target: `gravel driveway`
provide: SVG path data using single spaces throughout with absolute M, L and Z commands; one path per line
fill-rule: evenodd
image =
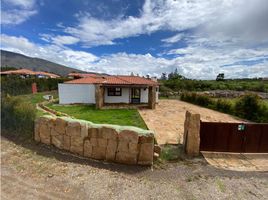
M 262 172 L 237 172 L 217 169 L 207 164 L 204 159 L 186 160 L 175 163 L 163 164 L 157 164 L 152 168 L 103 163 L 88 159 L 82 159 L 43 145 L 38 145 L 30 141 L 21 141 L 13 138 L 7 139 L 2 136 L 1 141 L 1 199 L 10 199 L 14 200 L 21 199 L 96 199 L 133 199 L 137 200 L 142 199 L 221 199 L 244 199 L 248 200 L 263 199 L 267 199 L 268 195 L 268 173 Z

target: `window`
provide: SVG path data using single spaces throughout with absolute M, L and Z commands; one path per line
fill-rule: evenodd
M 121 96 L 122 95 L 122 91 L 121 88 L 108 88 L 108 96 Z

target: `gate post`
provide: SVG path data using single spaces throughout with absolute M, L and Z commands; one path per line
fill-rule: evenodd
M 184 126 L 184 130 L 183 145 L 185 153 L 190 156 L 197 156 L 199 155 L 200 147 L 200 114 L 193 114 L 188 111 L 186 111 L 185 118 Z

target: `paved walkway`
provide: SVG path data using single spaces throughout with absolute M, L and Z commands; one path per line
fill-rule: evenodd
M 201 113 L 201 120 L 205 121 L 218 122 L 240 122 L 232 116 L 215 111 L 188 103 L 177 100 L 160 100 L 158 104 L 154 110 L 148 109 L 140 109 L 139 111 L 146 124 L 150 130 L 154 130 L 156 133 L 156 137 L 158 144 L 177 144 L 182 142 L 184 127 L 185 114 L 186 110 L 195 113 Z
M 268 171 L 268 153 L 257 154 L 251 153 L 233 153 L 213 152 L 202 152 L 203 155 L 207 162 L 213 166 L 224 169 L 239 171 Z

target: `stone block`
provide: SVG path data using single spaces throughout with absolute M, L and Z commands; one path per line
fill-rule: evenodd
M 106 160 L 109 161 L 114 161 L 115 159 L 115 157 L 117 149 L 117 141 L 115 140 L 108 140 L 106 152 Z
M 149 135 L 140 135 L 139 138 L 139 143 L 153 143 L 154 141 L 154 136 L 152 135 L 147 134 Z
M 67 123 L 64 119 L 58 118 L 57 117 L 54 123 L 55 125 L 54 124 L 55 131 L 56 131 L 61 134 L 65 134 L 65 128 L 67 124 Z
M 54 135 L 52 136 L 51 137 L 51 143 L 56 147 L 60 149 L 63 149 L 63 135 Z
M 134 131 L 126 130 L 121 131 L 118 135 L 120 141 L 121 140 L 122 140 L 133 143 L 138 143 L 139 139 L 139 137 L 138 133 L 137 133 Z
M 42 141 L 40 139 L 39 131 L 40 127 L 40 125 L 38 121 L 37 121 L 35 121 L 34 132 L 34 140 L 38 142 Z
M 71 152 L 79 154 L 79 155 L 83 155 L 83 147 L 84 143 L 83 145 L 84 142 L 82 138 L 80 137 L 75 136 L 71 136 L 71 143 L 70 150 Z
M 128 143 L 127 141 L 119 140 L 118 145 L 117 152 L 129 152 L 129 148 Z
M 129 152 L 131 153 L 135 153 L 133 154 L 137 153 L 136 154 L 139 152 L 139 148 L 140 144 L 132 143 L 127 144 L 129 145 Z
M 93 146 L 92 149 L 92 158 L 99 160 L 104 160 L 106 157 L 106 147 Z
M 154 144 L 152 143 L 144 143 L 142 144 L 141 144 L 139 156 L 138 160 L 138 164 L 145 165 L 152 165 L 153 163 L 154 148 Z
M 126 164 L 136 164 L 137 162 L 137 154 L 133 154 L 128 152 L 118 152 L 116 155 L 116 162 Z
M 88 125 L 85 123 L 81 123 L 81 136 L 83 139 L 87 137 L 88 137 Z
M 118 136 L 118 134 L 116 130 L 112 128 L 104 127 L 102 129 L 101 127 L 102 137 L 106 139 L 116 140 Z
M 92 146 L 98 146 L 98 139 L 94 137 L 92 138 L 90 138 L 90 143 L 91 141 Z
M 93 147 L 92 144 L 91 144 L 89 139 L 86 139 L 84 142 L 84 156 L 88 157 L 92 157 L 92 151 Z
M 161 153 L 161 147 L 158 145 L 154 145 L 154 152 L 160 155 Z
M 51 130 L 51 136 L 53 136 L 62 135 L 62 134 L 58 132 L 53 128 Z
M 200 151 L 200 114 L 195 114 L 187 113 L 186 115 L 188 119 L 187 120 L 186 129 L 184 139 L 185 137 L 184 145 L 185 151 L 187 155 L 192 156 L 198 156 Z
M 93 138 L 100 138 L 100 129 L 96 128 L 88 128 L 88 137 Z
M 45 144 L 50 144 L 51 140 L 50 142 L 50 128 L 45 124 L 41 124 L 40 127 L 39 131 L 40 141 Z
M 71 137 L 66 135 L 63 135 L 63 148 L 64 150 L 68 150 L 69 151 L 70 150 L 71 142 Z
M 79 122 L 77 122 L 71 121 L 73 122 L 68 122 L 68 124 L 66 128 L 66 135 L 70 136 L 81 137 L 81 126 Z
M 107 139 L 99 138 L 97 138 L 97 140 L 98 146 L 102 147 L 106 147 L 107 145 Z

